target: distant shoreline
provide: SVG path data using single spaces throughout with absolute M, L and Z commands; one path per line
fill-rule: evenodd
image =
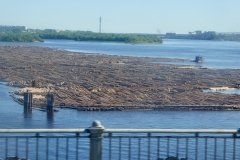
M 120 42 L 132 44 L 136 44 L 155 43 L 162 43 L 162 39 L 160 37 L 156 36 L 143 35 L 133 34 L 120 34 L 100 33 L 90 32 L 66 31 L 62 31 L 58 32 L 55 30 L 43 30 L 45 31 L 31 32 L 0 32 L 0 41 L 7 42 L 43 42 L 43 39 L 49 39 L 64 40 L 85 41 L 96 41 L 101 42 L 105 41 L 114 42 Z

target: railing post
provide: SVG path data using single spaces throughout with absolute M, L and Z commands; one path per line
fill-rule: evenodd
M 102 135 L 104 128 L 101 124 L 100 121 L 95 120 L 95 122 L 94 120 L 91 127 L 89 127 L 90 133 L 90 160 L 102 160 L 102 143 L 103 135 Z

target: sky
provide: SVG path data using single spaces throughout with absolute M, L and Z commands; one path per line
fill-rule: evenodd
M 0 0 L 0 25 L 11 25 L 26 26 L 27 28 L 40 29 L 77 30 L 99 32 L 99 19 L 102 18 L 101 31 L 104 33 L 140 33 L 163 34 L 167 32 L 184 33 L 197 30 L 223 32 L 240 32 L 240 0 L 148 0 L 91 0 L 87 1 L 79 0 Z

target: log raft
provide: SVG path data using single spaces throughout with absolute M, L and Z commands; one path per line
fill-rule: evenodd
M 79 110 L 84 106 L 88 108 L 96 108 L 93 110 L 99 110 L 97 106 L 103 106 L 103 109 L 110 110 L 125 106 L 123 110 L 136 108 L 153 109 L 151 106 L 160 106 L 156 109 L 172 109 L 185 108 L 182 106 L 206 106 L 202 108 L 215 110 L 212 106 L 238 106 L 240 103 L 240 95 L 236 94 L 224 94 L 216 92 L 204 93 L 203 89 L 219 87 L 239 88 L 240 69 L 218 69 L 218 70 L 193 66 L 185 66 L 162 63 L 163 62 L 189 62 L 192 60 L 178 59 L 158 58 L 119 56 L 113 56 L 102 54 L 93 54 L 73 52 L 42 47 L 22 46 L 6 46 L 2 45 L 0 48 L 0 81 L 8 82 L 9 85 L 23 88 L 32 87 L 39 89 L 39 92 L 34 92 L 33 102 L 33 106 L 46 106 L 46 96 L 49 91 L 55 95 L 55 105 L 67 108 L 75 108 Z M 192 108 L 193 111 L 197 108 L 201 109 L 201 107 Z M 20 95 L 24 92 L 19 92 Z M 216 108 L 221 110 L 221 107 Z

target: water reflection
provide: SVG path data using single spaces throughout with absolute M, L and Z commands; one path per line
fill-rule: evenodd
M 47 110 L 47 118 L 48 122 L 50 122 L 54 120 L 54 112 L 48 112 Z
M 31 118 L 32 116 L 32 108 L 28 107 L 23 107 L 24 113 L 24 118 Z
M 25 112 L 24 110 L 24 118 L 32 118 L 32 111 L 28 112 Z

